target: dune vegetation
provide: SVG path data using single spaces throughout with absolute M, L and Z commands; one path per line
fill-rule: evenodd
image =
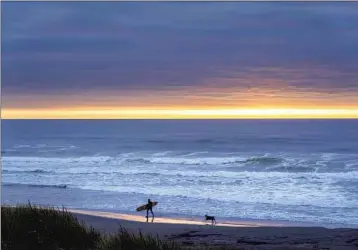
M 103 235 L 93 228 L 86 225 L 69 212 L 64 207 L 60 209 L 36 206 L 29 204 L 24 205 L 19 205 L 15 207 L 1 206 L 1 249 L 8 250 L 25 250 L 29 249 L 46 250 L 143 250 L 174 250 L 187 249 L 189 247 L 180 246 L 174 242 L 170 241 L 163 241 L 155 237 L 140 234 L 130 234 L 123 228 L 119 228 L 118 233 L 111 235 Z M 192 247 L 188 249 L 209 249 L 201 247 Z

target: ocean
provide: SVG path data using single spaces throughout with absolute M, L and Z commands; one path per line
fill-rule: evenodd
M 145 203 L 148 198 L 160 202 L 154 211 L 157 216 L 172 216 L 200 218 L 206 213 L 214 215 L 221 220 L 237 220 L 241 219 L 298 222 L 331 227 L 358 227 L 358 120 L 2 120 L 2 204 L 26 203 L 30 201 L 35 204 L 63 206 L 70 208 L 135 213 L 135 208 Z

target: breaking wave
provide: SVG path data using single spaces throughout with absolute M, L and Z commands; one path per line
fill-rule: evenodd
M 255 165 L 273 165 L 278 164 L 283 162 L 284 160 L 283 158 L 262 156 L 263 157 L 251 157 L 247 158 L 243 157 L 206 157 L 196 158 L 174 157 L 163 157 L 141 158 L 137 158 L 127 159 L 127 162 L 147 164 L 165 164 L 188 165 L 220 165 L 235 164 L 240 163 L 238 164 Z
M 260 172 L 326 172 L 346 172 L 358 170 L 358 163 L 356 155 L 341 159 L 334 155 L 321 154 L 300 156 L 285 155 L 279 154 L 275 155 L 265 154 L 260 156 L 234 155 L 229 155 L 221 154 L 213 155 L 207 152 L 197 152 L 172 155 L 171 151 L 165 151 L 158 153 L 140 153 L 122 154 L 113 157 L 109 156 L 69 157 L 59 157 L 55 158 L 47 157 L 22 157 L 6 156 L 2 158 L 3 167 L 2 173 L 25 173 L 42 174 L 65 173 L 83 174 L 96 173 L 100 174 L 119 173 L 136 168 L 144 168 L 146 169 L 157 166 L 170 171 L 176 170 L 181 171 L 193 170 L 196 165 L 202 169 L 209 170 L 233 172 L 251 171 Z

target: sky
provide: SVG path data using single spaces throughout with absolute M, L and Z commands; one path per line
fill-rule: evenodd
M 2 54 L 2 118 L 31 118 L 186 118 L 358 118 L 358 2 L 224 2 L 103 2 L 1 2 Z

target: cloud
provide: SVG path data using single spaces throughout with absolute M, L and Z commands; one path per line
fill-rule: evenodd
M 225 88 L 238 91 L 254 88 L 266 90 L 277 89 L 326 93 L 358 93 L 358 65 L 355 60 L 358 56 L 358 3 L 240 3 L 180 3 L 74 2 L 2 2 L 3 13 L 2 28 L 3 92 L 5 96 L 36 95 L 57 95 L 93 93 L 130 93 L 135 97 L 141 91 L 153 92 L 163 90 L 172 93 L 180 89 L 178 93 L 199 92 L 203 97 L 210 96 L 208 89 L 214 88 L 217 93 L 225 92 Z M 4 104 L 10 105 L 10 98 Z

